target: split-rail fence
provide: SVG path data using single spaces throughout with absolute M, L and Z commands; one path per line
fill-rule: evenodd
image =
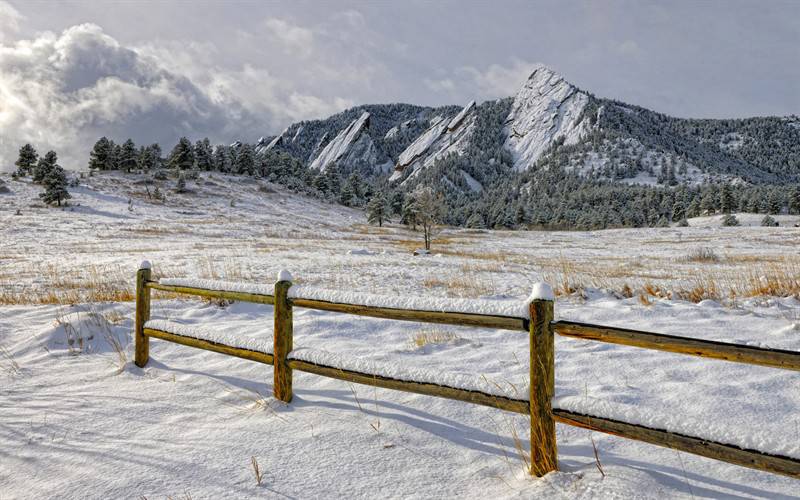
M 336 302 L 294 296 L 290 298 L 288 292 L 292 284 L 287 274 L 278 278 L 272 294 L 167 284 L 152 280 L 149 263 L 143 263 L 137 274 L 135 332 L 135 365 L 145 367 L 149 357 L 149 339 L 154 338 L 250 360 L 273 366 L 273 391 L 276 398 L 288 404 L 292 398 L 292 372 L 296 370 L 355 383 L 462 401 L 530 416 L 531 436 L 531 475 L 542 476 L 557 469 L 557 448 L 555 423 L 561 423 L 641 441 L 743 466 L 788 476 L 800 479 L 800 460 L 670 431 L 626 422 L 601 416 L 574 412 L 552 406 L 555 389 L 555 355 L 554 334 L 568 337 L 789 370 L 800 371 L 800 353 L 568 321 L 554 321 L 554 302 L 552 297 L 534 298 L 529 304 L 530 318 L 446 311 L 415 310 Z M 501 396 L 478 390 L 441 385 L 427 381 L 408 380 L 361 372 L 292 358 L 293 342 L 292 312 L 295 307 L 388 319 L 528 332 L 530 349 L 530 394 L 527 400 Z M 148 326 L 151 290 L 272 305 L 274 309 L 273 352 L 238 347 Z

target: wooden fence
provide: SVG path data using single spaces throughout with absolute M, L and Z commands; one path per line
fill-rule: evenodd
M 594 415 L 589 415 L 552 407 L 555 389 L 554 334 L 569 337 L 790 370 L 800 371 L 800 353 L 566 321 L 554 321 L 554 303 L 551 297 L 532 300 L 529 306 L 530 318 L 454 312 L 403 309 L 334 302 L 300 297 L 289 297 L 290 277 L 283 274 L 275 284 L 273 294 L 248 291 L 218 290 L 200 287 L 164 284 L 151 280 L 150 264 L 144 262 L 137 274 L 135 337 L 135 365 L 145 367 L 149 357 L 149 339 L 154 338 L 273 365 L 274 375 L 274 397 L 288 403 L 292 398 L 292 371 L 298 370 L 344 381 L 457 400 L 531 416 L 531 475 L 541 476 L 557 469 L 556 422 L 641 441 L 752 468 L 800 479 L 800 462 L 797 458 L 772 454 L 733 445 Z M 296 307 L 397 320 L 467 326 L 528 332 L 530 345 L 530 400 L 511 398 L 477 390 L 383 376 L 292 358 L 293 342 L 292 312 Z M 238 347 L 148 326 L 151 290 L 274 305 L 273 352 Z

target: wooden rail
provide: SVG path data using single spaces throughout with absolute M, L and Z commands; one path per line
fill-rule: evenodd
M 734 362 L 800 371 L 800 353 L 785 350 L 771 349 L 714 341 L 697 339 L 604 326 L 600 326 L 568 321 L 558 321 L 553 323 L 554 331 L 562 336 L 584 339 L 648 349 L 730 361 Z
M 314 299 L 298 298 L 291 298 L 291 303 L 297 307 L 350 314 L 396 320 L 465 326 L 469 326 L 527 332 L 528 328 L 528 320 L 524 318 L 518 318 L 502 316 L 440 311 L 417 310 L 401 309 L 332 302 Z
M 800 352 L 770 349 L 566 321 L 553 321 L 553 299 L 547 293 L 530 303 L 530 319 L 469 313 L 411 310 L 342 303 L 299 297 L 287 297 L 292 278 L 282 271 L 273 295 L 162 284 L 150 280 L 150 265 L 145 261 L 137 275 L 137 306 L 135 327 L 136 365 L 142 367 L 148 362 L 150 337 L 273 365 L 274 373 L 273 391 L 277 399 L 287 402 L 292 400 L 292 371 L 297 370 L 356 383 L 467 402 L 531 416 L 531 474 L 540 476 L 557 469 L 557 450 L 555 422 L 580 427 L 679 450 L 731 463 L 800 479 L 800 460 L 639 425 L 598 416 L 586 415 L 553 407 L 555 362 L 553 337 L 555 333 L 563 336 L 790 370 L 800 370 Z M 529 332 L 531 385 L 528 400 L 508 398 L 473 390 L 353 371 L 292 358 L 293 341 L 292 324 L 292 307 L 299 307 L 387 319 L 479 327 Z M 145 326 L 150 314 L 150 289 L 193 295 L 274 305 L 273 354 L 218 343 Z

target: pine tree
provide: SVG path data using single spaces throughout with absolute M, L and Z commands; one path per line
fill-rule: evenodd
M 89 168 L 93 170 L 109 170 L 113 168 L 113 144 L 107 137 L 101 137 L 95 144 L 90 154 L 89 164 Z
M 214 164 L 214 169 L 220 172 L 227 173 L 231 171 L 231 163 L 229 154 L 227 146 L 220 144 L 215 147 L 213 160 Z
M 123 144 L 120 149 L 119 157 L 117 158 L 117 162 L 120 169 L 124 169 L 128 173 L 138 165 L 138 156 L 135 144 L 129 137 Z
M 774 215 L 779 214 L 783 207 L 783 201 L 779 191 L 777 189 L 773 189 L 768 198 L 768 213 Z
M 213 167 L 213 152 L 212 147 L 208 138 L 206 138 L 197 141 L 194 147 L 195 159 L 197 168 L 204 171 L 210 171 Z
M 176 187 L 175 191 L 178 193 L 182 193 L 186 192 L 186 179 L 184 174 L 182 170 L 178 176 Z
M 383 192 L 379 190 L 370 200 L 367 206 L 367 213 L 368 221 L 371 225 L 377 223 L 381 228 L 383 223 L 388 217 L 388 202 Z
M 769 215 L 765 215 L 763 219 L 762 217 L 761 224 L 761 226 L 768 227 L 777 227 L 780 225 L 779 224 L 774 218 Z
M 238 150 L 234 162 L 234 172 L 241 175 L 247 174 L 248 175 L 254 175 L 256 168 L 256 161 L 254 149 L 251 144 L 243 144 Z
M 673 208 L 671 216 L 671 220 L 676 222 L 682 220 L 686 218 L 686 210 L 684 206 L 683 201 L 677 199 L 673 205 Z
M 789 200 L 789 214 L 800 214 L 800 187 L 795 187 L 791 192 Z
M 122 156 L 122 146 L 118 144 L 112 142 L 111 169 L 116 170 L 120 170 L 120 159 Z
M 738 220 L 735 215 L 727 214 L 729 215 L 725 215 L 722 219 L 722 226 L 730 227 L 735 226 L 739 226 L 740 224 Z
M 176 145 L 171 152 L 168 161 L 168 167 L 179 170 L 186 170 L 192 168 L 195 160 L 193 147 L 190 141 L 185 137 L 181 137 Z
M 473 212 L 471 216 L 467 219 L 466 223 L 466 227 L 476 229 L 485 229 L 485 223 L 483 217 L 477 212 Z
M 45 156 L 39 158 L 39 160 L 33 172 L 33 183 L 43 183 L 51 171 L 57 164 L 57 155 L 53 150 L 46 152 Z
M 411 225 L 413 230 L 416 230 L 417 224 L 417 216 L 419 209 L 415 198 L 411 195 L 406 195 L 402 208 L 401 217 L 401 222 L 405 225 Z
M 734 203 L 730 185 L 726 183 L 722 187 L 720 191 L 720 208 L 722 213 L 727 214 L 731 213 L 734 207 Z
M 55 164 L 48 171 L 42 183 L 44 185 L 45 191 L 39 195 L 47 205 L 57 202 L 60 207 L 62 202 L 72 197 L 67 190 L 67 181 L 65 172 L 61 166 Z
M 18 168 L 16 172 L 18 176 L 23 177 L 33 172 L 33 170 L 38 159 L 38 154 L 35 149 L 31 144 L 26 144 L 19 149 L 19 157 L 15 163 Z
M 347 206 L 353 206 L 354 204 L 353 202 L 355 197 L 350 183 L 345 183 L 343 187 L 342 187 L 340 191 L 338 200 L 340 204 Z

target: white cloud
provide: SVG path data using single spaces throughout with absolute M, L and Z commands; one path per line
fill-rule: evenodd
M 20 23 L 24 18 L 17 10 L 6 1 L 0 0 L 0 43 L 5 41 L 18 32 Z
M 120 141 L 130 136 L 138 143 L 160 142 L 166 150 L 182 135 L 197 138 L 208 135 L 213 141 L 250 140 L 281 128 L 293 121 L 326 116 L 352 104 L 349 100 L 334 96 L 323 97 L 299 91 L 290 81 L 279 79 L 270 71 L 249 65 L 222 69 L 212 62 L 216 47 L 208 43 L 154 42 L 138 47 L 125 47 L 94 23 L 69 27 L 60 34 L 45 32 L 33 40 L 23 40 L 10 45 L 0 45 L 0 152 L 0 170 L 11 170 L 19 147 L 29 141 L 40 151 L 56 149 L 65 168 L 80 168 L 86 164 L 89 148 L 103 134 Z
M 470 66 L 461 67 L 459 71 L 466 79 L 467 83 L 475 87 L 475 94 L 483 98 L 489 98 L 504 97 L 514 95 L 525 81 L 533 69 L 539 64 L 515 58 L 509 66 L 505 66 L 497 64 L 492 64 L 482 71 Z
M 307 57 L 312 53 L 314 40 L 314 34 L 310 29 L 304 28 L 282 19 L 274 18 L 269 18 L 264 23 L 274 40 L 283 46 L 284 50 Z

